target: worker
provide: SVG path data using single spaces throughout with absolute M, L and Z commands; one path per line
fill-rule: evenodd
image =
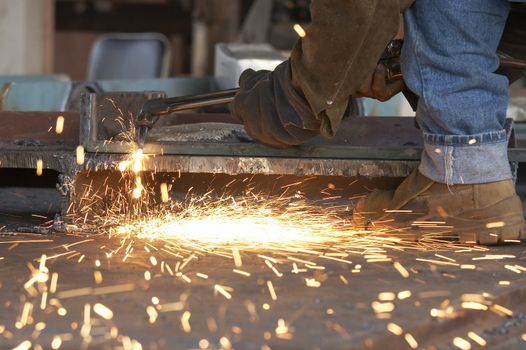
M 311 0 L 312 22 L 294 48 L 289 59 L 272 71 L 245 71 L 240 80 L 240 91 L 232 106 L 233 115 L 243 122 L 249 135 L 266 145 L 283 148 L 302 144 L 320 134 L 330 138 L 336 133 L 351 97 L 368 96 L 384 101 L 407 87 L 418 96 L 417 121 L 422 132 L 425 146 L 419 167 L 394 191 L 376 190 L 360 200 L 354 210 L 353 221 L 360 230 L 384 223 L 395 229 L 407 230 L 414 221 L 438 222 L 451 227 L 451 232 L 464 241 L 492 245 L 526 238 L 522 203 L 516 193 L 507 153 L 507 134 L 504 128 L 508 103 L 508 78 L 495 73 L 499 66 L 499 59 L 496 53 L 511 6 L 509 0 Z M 405 81 L 386 82 L 384 69 L 378 62 L 387 44 L 398 32 L 402 12 L 405 23 L 405 41 L 400 60 Z

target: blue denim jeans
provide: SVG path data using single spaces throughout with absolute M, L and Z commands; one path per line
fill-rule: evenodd
M 508 78 L 494 73 L 500 65 L 496 53 L 510 9 L 509 0 L 418 0 L 404 13 L 406 28 L 405 43 L 402 55 L 402 68 L 408 87 L 420 97 L 417 113 L 417 120 L 424 134 L 425 147 L 419 170 L 425 176 L 441 183 L 453 184 L 477 184 L 512 179 L 507 153 L 507 137 L 504 126 L 508 104 Z

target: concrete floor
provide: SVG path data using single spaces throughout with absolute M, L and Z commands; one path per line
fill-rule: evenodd
M 40 348 L 94 349 L 131 348 L 139 342 L 143 349 L 230 349 L 410 349 L 411 335 L 418 344 L 413 348 L 448 349 L 468 348 L 466 344 L 453 344 L 455 337 L 461 337 L 475 348 L 481 347 L 467 335 L 474 332 L 485 340 L 490 349 L 526 349 L 526 244 L 475 250 L 446 247 L 444 251 L 431 251 L 386 249 L 385 253 L 392 261 L 373 262 L 375 252 L 346 248 L 346 262 L 323 258 L 323 250 L 315 254 L 272 251 L 241 251 L 243 265 L 237 269 L 250 273 L 248 277 L 233 271 L 235 267 L 229 248 L 219 249 L 205 253 L 176 247 L 164 241 L 135 241 L 133 253 L 124 261 L 126 245 L 108 259 L 106 252 L 118 250 L 121 239 L 109 239 L 103 236 L 11 234 L 5 233 L 0 239 L 0 348 L 11 348 L 26 341 Z M 38 267 L 41 254 L 47 254 L 48 277 L 58 273 L 58 285 L 54 294 L 49 291 L 51 281 L 24 286 Z M 113 311 L 113 317 L 107 321 L 92 309 L 99 302 Z M 480 301 L 488 311 L 470 310 L 461 307 L 462 301 Z M 403 328 L 402 335 L 394 335 L 386 329 L 390 322 Z M 393 262 L 399 262 L 408 272 L 407 279 L 394 267 Z M 215 285 L 225 286 L 228 298 L 213 289 Z M 41 310 L 42 294 L 47 288 L 49 297 Z M 267 282 L 272 282 L 277 298 L 273 300 Z M 306 278 L 319 283 L 319 287 L 307 285 Z M 172 276 L 177 264 L 182 275 Z M 275 267 L 283 276 L 279 277 L 269 266 Z M 150 272 L 151 280 L 145 280 L 145 270 Z M 84 311 L 88 303 L 91 311 L 87 317 Z M 295 262 L 300 272 L 293 273 Z
M 526 243 L 499 247 L 466 247 L 451 242 L 419 247 L 371 243 L 351 237 L 300 252 L 282 249 L 240 249 L 242 266 L 236 266 L 231 247 L 221 246 L 204 248 L 167 240 L 123 239 L 99 235 L 75 233 L 46 235 L 32 233 L 32 227 L 42 223 L 45 218 L 0 215 L 0 349 L 29 349 L 29 343 L 36 349 L 233 349 L 263 350 L 278 349 L 526 349 Z M 45 267 L 39 270 L 40 259 L 44 253 L 47 257 Z M 56 290 L 52 290 L 54 276 L 59 277 Z M 526 194 L 526 186 L 518 186 L 519 194 Z

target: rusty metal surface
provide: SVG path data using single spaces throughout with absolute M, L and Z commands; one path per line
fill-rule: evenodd
M 0 149 L 0 168 L 36 169 L 37 160 L 43 160 L 43 169 L 49 169 L 58 171 L 59 173 L 68 174 L 74 174 L 81 169 L 76 163 L 75 150 L 65 151 L 62 147 L 54 149 L 47 148 L 33 147 L 33 149 L 28 149 L 28 147 L 22 147 L 25 149 L 19 150 L 10 150 Z
M 151 142 L 145 146 L 145 153 L 186 156 L 213 156 L 257 158 L 266 157 L 325 159 L 395 160 L 400 161 L 418 161 L 422 150 L 422 134 L 415 126 L 414 118 L 394 117 L 381 118 L 367 117 L 359 117 L 344 120 L 335 138 L 328 140 L 318 137 L 306 145 L 286 150 L 274 150 L 243 139 L 220 143 L 198 142 L 188 143 L 164 142 L 159 137 L 157 142 Z M 82 102 L 80 142 L 88 152 L 105 153 L 127 153 L 134 147 L 131 127 L 145 99 L 155 97 L 155 93 L 107 93 L 86 95 Z M 156 125 L 158 135 L 164 126 L 201 123 L 235 123 L 229 115 L 210 113 L 194 113 L 165 117 Z M 509 148 L 510 161 L 526 162 L 526 148 Z M 122 124 L 109 121 L 116 117 L 122 118 Z
M 76 147 L 79 143 L 79 136 L 80 122 L 79 113 L 71 112 L 0 112 L 0 144 L 3 149 L 13 146 L 23 145 L 24 141 L 36 141 L 41 146 L 53 146 L 65 148 Z M 58 116 L 64 116 L 64 131 L 60 134 L 55 134 L 56 121 Z
M 402 161 L 362 160 L 316 159 L 280 158 L 252 157 L 203 157 L 181 156 L 164 156 L 148 158 L 145 162 L 146 169 L 164 172 L 212 173 L 237 174 L 295 175 L 300 176 L 311 176 L 315 175 L 352 177 L 356 176 L 373 177 L 404 177 L 408 175 L 418 166 L 418 162 Z
M 241 174 L 286 175 L 309 176 L 314 175 L 337 176 L 391 177 L 405 177 L 417 166 L 419 162 L 409 161 L 355 160 L 321 159 L 275 158 L 257 157 L 246 157 L 240 156 L 236 157 L 178 156 L 165 155 L 163 156 L 152 156 L 145 159 L 143 171 L 197 173 L 230 174 L 234 175 Z M 116 169 L 119 162 L 126 158 L 122 156 L 98 154 L 100 155 L 90 155 L 84 167 L 94 170 L 111 170 Z
M 319 175 L 332 176 L 402 177 L 409 175 L 412 170 L 418 166 L 418 162 L 411 161 L 353 160 L 309 159 L 279 158 L 225 157 L 164 156 L 148 158 L 145 162 L 144 171 L 202 173 L 229 174 L 245 174 L 288 175 L 307 176 Z M 115 170 L 120 162 L 124 160 L 126 156 L 116 155 L 87 155 L 85 166 L 77 166 L 74 152 L 54 151 L 37 151 L 33 152 L 21 151 L 0 151 L 0 168 L 15 168 L 34 169 L 38 160 L 43 160 L 43 169 L 50 169 L 73 176 L 83 169 L 102 170 Z
M 88 152 L 119 153 L 127 153 L 132 145 L 124 143 L 122 139 L 112 140 L 113 137 L 121 132 L 130 132 L 135 119 L 140 111 L 141 105 L 145 100 L 154 97 L 148 93 L 101 93 L 86 95 L 83 100 L 81 112 L 81 142 Z M 413 147 L 422 145 L 421 133 L 415 126 L 413 118 L 352 118 L 345 120 L 335 138 L 329 140 L 319 137 L 308 143 L 305 147 L 314 146 L 352 146 Z M 232 118 L 228 115 L 209 113 L 211 114 L 195 114 L 182 117 L 163 118 L 162 122 L 167 125 L 179 118 L 179 122 L 193 119 L 210 122 L 223 122 Z M 171 144 L 159 140 L 155 145 L 151 144 L 146 147 L 146 152 L 155 153 L 162 147 L 166 154 L 170 154 Z M 117 125 L 103 125 L 117 118 L 123 121 Z M 182 145 L 174 145 L 174 149 Z M 159 124 L 159 128 L 162 128 L 163 124 Z
M 88 152 L 99 152 L 98 145 L 113 138 L 117 138 L 120 134 L 129 132 L 133 125 L 136 118 L 145 102 L 150 99 L 165 97 L 164 92 L 145 92 L 139 93 L 114 92 L 110 93 L 94 93 L 81 95 L 81 103 L 80 142 Z M 122 138 L 117 141 L 123 141 Z
M 286 150 L 276 150 L 245 140 L 227 140 L 223 142 L 161 142 L 149 144 L 145 152 L 153 154 L 146 159 L 146 169 L 170 172 L 178 171 L 194 173 L 257 174 L 352 176 L 373 176 L 402 177 L 410 173 L 416 166 L 421 154 L 421 135 L 412 118 L 356 118 L 345 120 L 334 140 L 318 138 L 307 145 Z M 17 113 L 1 112 L 0 117 L 0 168 L 35 168 L 37 160 L 43 160 L 45 169 L 53 169 L 71 176 L 83 169 L 113 169 L 131 149 L 131 144 L 124 142 L 109 142 L 104 139 L 104 132 L 96 128 L 116 115 L 99 115 L 98 124 L 93 128 L 83 118 L 81 130 L 83 143 L 87 151 L 99 150 L 86 155 L 87 162 L 83 168 L 76 165 L 74 150 L 79 142 L 79 116 L 75 113 L 61 113 L 65 119 L 64 132 L 60 135 L 55 134 L 54 127 L 58 113 Z M 120 96 L 128 96 L 127 93 L 104 94 L 101 102 L 95 94 L 87 96 L 89 104 L 94 109 L 98 104 L 104 110 L 120 111 L 131 124 L 134 115 L 122 112 L 131 109 L 139 110 L 144 100 L 149 97 L 148 93 L 131 95 L 135 98 L 129 100 L 125 98 L 119 106 Z M 205 121 L 214 121 L 206 126 L 223 125 L 232 120 L 228 114 L 175 114 L 159 123 L 159 132 L 172 123 L 199 129 L 199 125 Z M 522 149 L 510 149 L 510 158 L 522 161 L 525 156 Z M 240 126 L 233 125 L 234 130 Z
M 413 170 L 419 157 L 419 150 L 413 147 L 411 141 L 418 132 L 414 127 L 412 119 L 402 118 L 384 119 L 376 118 L 372 119 L 360 118 L 346 121 L 332 143 L 320 138 L 303 147 L 286 150 L 276 150 L 251 142 L 192 142 L 186 143 L 162 142 L 157 145 L 157 151 L 145 161 L 145 170 L 155 170 L 165 172 L 214 173 L 235 174 L 270 174 L 308 176 L 313 175 L 342 176 L 371 176 L 404 177 Z M 115 154 L 100 152 L 86 154 L 86 165 L 77 166 L 74 151 L 79 141 L 79 115 L 75 113 L 60 113 L 65 119 L 64 132 L 58 136 L 53 130 L 59 113 L 40 113 L 36 112 L 21 113 L 1 112 L 0 117 L 0 168 L 35 168 L 38 160 L 42 160 L 44 169 L 52 169 L 72 177 L 82 169 L 115 169 L 131 149 L 129 144 L 105 141 L 92 143 L 89 139 L 104 138 L 104 133 L 96 128 L 115 115 L 100 116 L 94 129 L 83 120 L 82 134 L 93 132 L 91 136 L 83 138 L 87 152 L 93 144 Z M 94 108 L 98 105 L 105 110 L 139 110 L 146 97 L 142 94 L 119 104 L 120 93 L 106 95 L 101 102 L 92 95 L 88 105 Z M 230 122 L 230 116 L 222 114 L 184 114 L 165 119 L 164 123 L 189 124 L 193 125 L 211 119 L 216 122 Z M 392 127 L 396 132 L 389 133 L 381 131 Z M 124 113 L 129 122 L 133 120 L 131 115 Z M 375 144 L 382 146 L 368 147 Z M 400 161 L 384 160 L 386 158 Z
M 351 118 L 344 121 L 336 137 L 330 140 L 319 137 L 303 146 L 284 150 L 277 150 L 266 147 L 246 139 L 233 140 L 225 142 L 173 142 L 172 138 L 157 137 L 156 142 L 146 144 L 145 153 L 166 155 L 252 158 L 353 159 L 400 160 L 413 161 L 418 160 L 421 151 L 422 141 L 421 132 L 415 127 L 413 118 Z M 132 126 L 143 102 L 154 95 L 147 93 L 101 93 L 86 95 L 83 100 L 81 114 L 81 143 L 88 152 L 128 154 L 133 147 Z M 216 123 L 231 120 L 229 116 L 212 114 L 197 114 L 167 118 L 163 118 L 164 125 L 169 125 L 170 121 L 184 122 L 193 119 L 207 121 L 207 127 L 212 129 Z M 162 135 L 163 123 L 153 132 Z M 118 118 L 119 122 L 114 122 Z
M 341 145 L 361 147 L 409 147 L 407 148 L 422 146 L 423 142 L 421 132 L 415 125 L 415 119 L 411 117 L 357 117 L 345 119 L 334 138 L 329 140 L 319 137 L 313 140 L 310 144 L 317 145 Z
M 342 159 L 308 159 L 286 158 L 248 157 L 166 156 L 153 156 L 146 159 L 144 169 L 146 171 L 230 174 L 253 174 L 309 176 L 314 175 L 339 176 L 392 177 L 405 177 L 418 165 L 417 161 L 350 160 Z M 43 169 L 51 169 L 66 174 L 73 175 L 84 169 L 101 170 L 115 170 L 120 162 L 126 159 L 126 155 L 96 154 L 87 154 L 84 166 L 77 166 L 74 151 L 48 150 L 36 149 L 30 153 L 26 150 L 0 150 L 0 168 L 19 168 L 34 169 L 38 160 L 43 160 Z

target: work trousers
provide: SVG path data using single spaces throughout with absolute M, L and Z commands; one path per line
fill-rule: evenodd
M 509 80 L 504 76 L 496 73 L 500 63 L 496 52 L 510 11 L 509 0 L 417 0 L 404 14 L 406 27 L 405 42 L 402 55 L 402 69 L 408 87 L 420 97 L 417 113 L 417 120 L 423 132 L 425 145 L 419 170 L 425 176 L 438 182 L 450 184 L 477 184 L 512 179 L 507 152 L 507 135 L 504 128 L 509 98 Z

